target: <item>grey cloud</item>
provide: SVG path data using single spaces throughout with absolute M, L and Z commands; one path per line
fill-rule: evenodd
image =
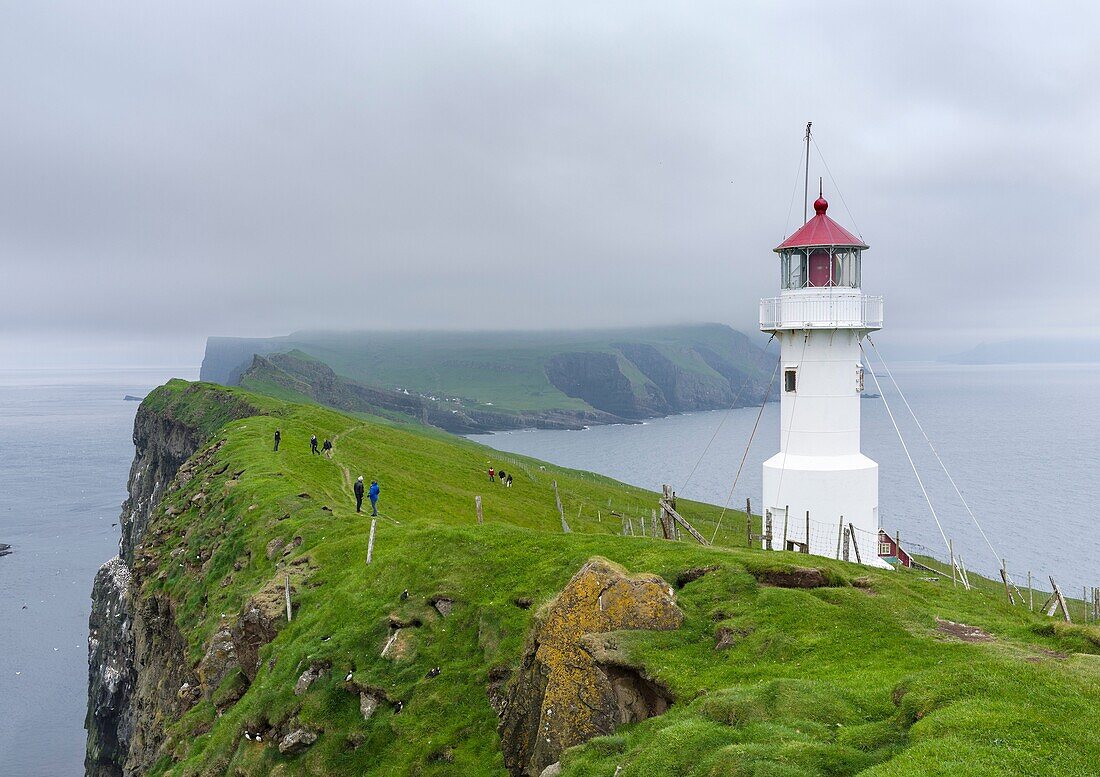
M 869 4 L 838 2 L 787 4 L 369 4 L 8 4 L 0 14 L 0 90 L 6 109 L 0 132 L 0 351 L 31 335 L 167 343 L 189 356 L 207 334 L 276 334 L 303 327 L 496 328 L 618 324 L 707 319 L 753 329 L 757 298 L 775 293 L 777 270 L 771 248 L 799 221 L 799 201 L 788 218 L 803 123 L 811 118 L 825 159 L 872 250 L 866 258 L 865 287 L 888 297 L 888 339 L 935 342 L 957 331 L 961 339 L 1100 326 L 1086 279 L 1095 273 L 1086 245 L 1099 221 L 1100 61 L 1091 37 L 1100 13 L 1086 4 Z M 853 225 L 827 171 L 815 160 L 838 220 Z

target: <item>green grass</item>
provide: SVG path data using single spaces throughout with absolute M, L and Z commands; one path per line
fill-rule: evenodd
M 630 657 L 672 690 L 676 700 L 669 712 L 570 750 L 562 760 L 566 775 L 688 775 L 1095 774 L 1100 745 L 1090 733 L 1100 721 L 1100 631 L 1062 624 L 1005 604 L 994 588 L 966 592 L 916 572 L 881 572 L 838 561 L 744 548 L 744 514 L 727 512 L 715 548 L 622 535 L 611 509 L 638 518 L 656 504 L 656 495 L 602 477 L 498 453 L 461 439 L 389 421 L 349 417 L 317 406 L 283 402 L 205 385 L 174 382 L 146 400 L 174 413 L 216 412 L 227 402 L 249 402 L 267 414 L 228 423 L 215 436 L 225 444 L 183 491 L 169 494 L 163 504 L 181 507 L 201 488 L 209 498 L 172 518 L 160 509 L 150 531 L 164 533 L 151 550 L 155 573 L 145 576 L 145 592 L 170 595 L 193 662 L 221 622 L 236 615 L 250 595 L 287 572 L 276 563 L 308 556 L 309 578 L 294 571 L 296 616 L 263 651 L 260 673 L 243 698 L 219 717 L 205 700 L 168 728 L 168 753 L 152 773 L 261 775 L 266 774 L 503 775 L 497 724 L 485 690 L 492 667 L 515 667 L 538 605 L 550 600 L 589 557 L 601 555 L 633 571 L 655 572 L 671 582 L 686 568 L 713 563 L 719 568 L 675 593 L 686 620 L 676 632 L 624 632 L 621 640 Z M 272 746 L 245 741 L 242 733 L 292 716 L 325 732 L 305 754 L 287 759 Z M 356 514 L 341 464 L 382 486 L 374 564 L 365 564 L 369 518 Z M 833 586 L 808 591 L 763 587 L 753 572 L 797 564 L 825 569 Z M 347 672 L 406 704 L 399 715 L 385 707 L 366 723 L 342 681 Z M 420 620 L 402 661 L 380 658 L 391 615 Z M 987 643 L 962 643 L 938 631 L 936 617 L 978 626 L 995 637 Z M 721 510 L 680 500 L 681 511 L 709 537 Z M 292 687 L 311 661 L 330 661 L 333 669 L 299 698 Z M 309 434 L 337 438 L 334 461 L 309 455 Z M 303 542 L 287 559 L 267 560 L 264 550 L 272 537 Z M 489 462 L 515 473 L 511 490 L 486 481 Z M 563 534 L 550 487 L 557 480 L 572 534 Z M 454 614 L 441 619 L 427 602 L 438 594 L 455 599 Z M 725 626 L 740 635 L 732 649 L 714 651 L 715 632 Z M 475 524 L 474 495 L 484 499 L 485 525 Z M 282 451 L 269 450 L 274 428 L 282 428 Z M 536 603 L 529 611 L 514 605 L 520 596 Z

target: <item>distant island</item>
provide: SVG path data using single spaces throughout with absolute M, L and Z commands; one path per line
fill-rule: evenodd
M 1100 363 L 1100 340 L 1079 338 L 1048 339 L 1038 338 L 1023 338 L 1013 340 L 983 343 L 965 351 L 940 357 L 939 361 L 947 363 L 983 365 L 1000 364 L 1049 363 Z
M 124 396 L 123 401 L 127 401 L 140 402 L 144 399 L 141 397 L 136 396 L 128 394 Z
M 10 544 L 0 543 L 0 557 L 8 555 L 12 553 L 11 546 Z
M 342 410 L 413 418 L 448 431 L 464 434 L 522 428 L 576 429 L 595 424 L 626 423 L 683 412 L 755 405 L 762 401 L 776 356 L 765 352 L 755 339 L 723 325 L 707 324 L 664 327 L 560 332 L 302 332 L 275 338 L 208 338 L 200 380 L 242 387 L 292 401 L 310 400 Z

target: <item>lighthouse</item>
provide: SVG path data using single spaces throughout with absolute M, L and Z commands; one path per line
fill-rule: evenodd
M 864 387 L 860 340 L 882 326 L 883 298 L 863 294 L 861 264 L 867 245 L 827 215 L 828 203 L 821 195 L 813 204 L 815 215 L 775 249 L 780 263 L 780 296 L 761 300 L 760 328 L 780 341 L 780 450 L 763 464 L 763 507 L 772 520 L 773 547 L 804 550 L 817 555 L 836 556 L 846 527 L 852 526 L 862 563 L 882 565 L 877 556 L 878 510 L 878 465 L 860 451 L 860 395 Z

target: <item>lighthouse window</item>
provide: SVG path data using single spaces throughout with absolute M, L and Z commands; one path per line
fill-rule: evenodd
M 859 288 L 859 274 L 860 252 L 854 249 L 838 249 L 834 251 L 833 268 L 833 283 L 837 286 Z
M 784 391 L 787 392 L 792 393 L 796 391 L 796 380 L 797 368 L 789 368 L 784 370 Z
M 797 251 L 786 251 L 781 256 L 783 279 L 782 287 L 786 289 L 795 289 L 804 287 L 807 274 L 805 252 Z

